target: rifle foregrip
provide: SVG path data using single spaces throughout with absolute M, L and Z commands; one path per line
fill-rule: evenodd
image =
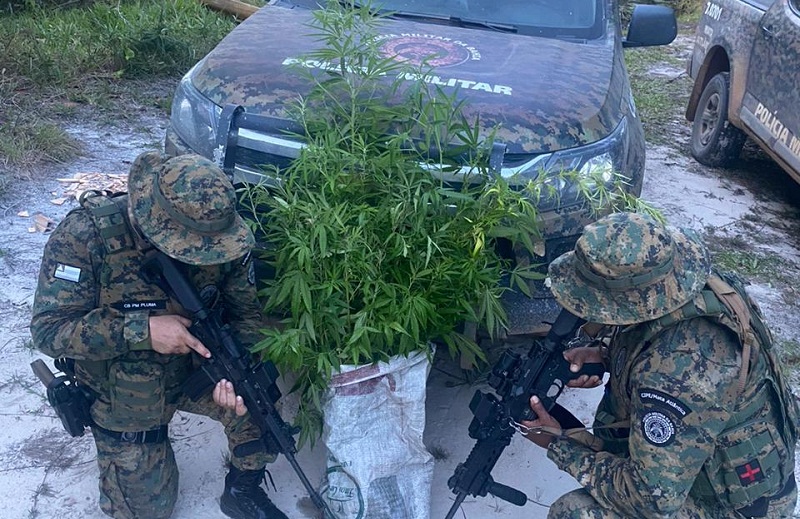
M 183 392 L 193 401 L 196 401 L 213 389 L 215 385 L 220 379 L 225 378 L 224 374 L 217 373 L 216 366 L 209 365 L 205 365 L 193 372 L 185 381 L 182 387 Z
M 506 485 L 492 481 L 487 491 L 496 497 L 518 506 L 524 506 L 527 502 L 527 496 L 525 493 Z

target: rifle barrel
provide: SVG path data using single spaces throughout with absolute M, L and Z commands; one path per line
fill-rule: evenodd
M 466 497 L 468 492 L 460 492 L 457 496 L 453 504 L 444 519 L 452 519 Z
M 290 452 L 283 452 L 284 455 L 298 476 L 316 507 L 323 512 L 326 519 L 335 519 L 335 516 L 323 499 L 312 485 L 299 465 L 294 455 Z

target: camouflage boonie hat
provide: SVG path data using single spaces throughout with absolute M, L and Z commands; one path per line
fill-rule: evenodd
M 254 245 L 253 235 L 236 211 L 235 192 L 231 183 L 222 171 L 212 162 L 198 155 L 184 155 L 168 159 L 158 152 L 146 152 L 137 157 L 129 173 L 128 187 L 131 210 L 141 231 L 154 246 L 169 256 L 184 263 L 195 265 L 213 265 L 228 262 L 244 256 Z
M 675 310 L 693 298 L 704 286 L 710 272 L 711 265 L 707 249 L 694 234 L 665 227 L 649 216 L 633 213 L 614 213 L 586 226 L 573 251 L 564 254 L 554 260 L 549 267 L 550 287 L 557 301 L 566 309 L 590 322 L 618 325 L 638 323 L 658 318 Z

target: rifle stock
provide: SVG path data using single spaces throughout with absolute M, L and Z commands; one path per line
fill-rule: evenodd
M 566 310 L 562 310 L 543 341 L 534 343 L 525 359 L 506 351 L 493 368 L 488 381 L 496 394 L 476 391 L 469 405 L 474 417 L 469 426 L 469 436 L 477 441 L 466 460 L 458 465 L 447 483 L 456 498 L 445 519 L 451 519 L 468 495 L 483 497 L 490 494 L 521 507 L 527 502 L 527 496 L 523 492 L 493 480 L 491 472 L 505 449 L 510 443 L 516 431 L 512 424 L 527 420 L 535 420 L 536 416 L 530 408 L 529 399 L 536 394 L 549 412 L 556 404 L 556 400 L 570 380 L 584 374 L 603 376 L 604 366 L 597 364 L 586 364 L 579 373 L 571 373 L 568 362 L 562 356 L 567 343 L 584 321 Z
M 223 377 L 232 382 L 238 395 L 242 396 L 251 418 L 263 433 L 260 440 L 237 447 L 236 453 L 242 455 L 264 448 L 269 452 L 283 454 L 298 476 L 316 507 L 329 518 L 334 517 L 327 505 L 311 484 L 294 457 L 297 451 L 294 435 L 297 431 L 283 420 L 275 406 L 282 393 L 277 386 L 278 371 L 270 361 L 256 361 L 250 351 L 235 339 L 228 324 L 223 322 L 220 312 L 207 308 L 196 290 L 182 269 L 179 263 L 159 251 L 151 251 L 146 258 L 145 268 L 153 275 L 157 276 L 167 285 L 178 302 L 191 314 L 193 323 L 190 330 L 211 351 L 212 357 L 203 361 L 201 369 L 189 382 L 189 396 L 195 400 L 204 394 Z

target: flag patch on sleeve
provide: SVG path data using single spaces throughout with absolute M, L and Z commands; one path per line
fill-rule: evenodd
M 54 274 L 55 278 L 77 283 L 80 279 L 81 269 L 77 267 L 72 266 L 59 263 L 56 267 Z

